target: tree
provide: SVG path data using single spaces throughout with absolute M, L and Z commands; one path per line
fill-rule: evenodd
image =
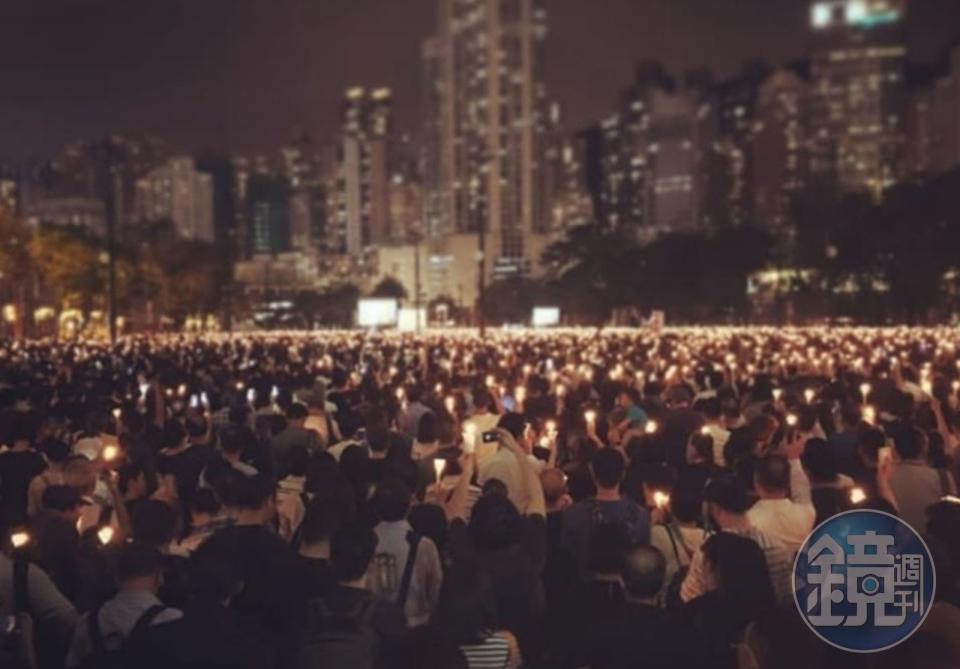
M 19 316 L 16 322 L 17 336 L 24 336 L 28 323 L 32 322 L 32 314 L 27 304 L 28 286 L 33 264 L 30 252 L 31 233 L 24 223 L 6 208 L 0 207 L 0 278 L 10 282 Z
M 88 313 L 95 307 L 104 308 L 106 303 L 106 266 L 101 261 L 102 249 L 81 229 L 50 226 L 42 226 L 30 242 L 30 253 L 40 277 L 52 291 L 61 308 L 78 308 Z
M 398 300 L 403 300 L 407 299 L 408 295 L 406 288 L 399 280 L 391 276 L 386 276 L 374 287 L 370 294 L 371 297 L 386 298 L 394 298 Z

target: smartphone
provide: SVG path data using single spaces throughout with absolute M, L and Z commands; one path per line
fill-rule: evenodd
M 498 432 L 494 430 L 490 431 L 486 431 L 482 433 L 482 439 L 483 443 L 494 443 L 499 442 L 500 436 Z

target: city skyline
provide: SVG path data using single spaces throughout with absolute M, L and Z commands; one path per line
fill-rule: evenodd
M 91 138 L 118 131 L 161 136 L 177 150 L 190 152 L 204 149 L 256 151 L 273 150 L 298 127 L 326 142 L 336 139 L 343 90 L 353 84 L 392 88 L 398 130 L 418 131 L 424 111 L 420 102 L 420 46 L 437 25 L 433 0 L 392 3 L 330 1 L 309 7 L 290 1 L 271 4 L 270 14 L 257 13 L 258 3 L 207 2 L 200 8 L 171 0 L 132 9 L 112 0 L 55 7 L 24 6 L 6 9 L 0 36 L 0 81 L 4 85 L 6 104 L 0 107 L 0 161 L 13 162 L 45 158 L 76 137 Z M 774 9 L 757 0 L 732 3 L 604 0 L 604 12 L 590 11 L 583 0 L 548 1 L 549 23 L 544 70 L 548 98 L 561 102 L 567 131 L 598 121 L 614 105 L 617 90 L 629 84 L 638 60 L 659 59 L 673 72 L 708 65 L 721 77 L 732 74 L 743 60 L 759 56 L 774 65 L 806 56 L 810 42 L 807 0 L 781 0 Z M 907 38 L 912 61 L 931 62 L 960 34 L 960 4 L 947 0 L 913 0 Z M 338 58 L 341 49 L 370 42 L 378 48 L 349 50 L 350 58 Z M 257 49 L 267 35 L 285 35 L 268 49 Z M 683 20 L 683 31 L 669 30 Z

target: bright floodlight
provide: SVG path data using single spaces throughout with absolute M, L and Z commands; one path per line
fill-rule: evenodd
M 868 17 L 868 8 L 865 0 L 851 0 L 847 3 L 846 10 L 846 20 L 848 24 L 855 25 L 863 23 Z
M 811 12 L 811 17 L 812 23 L 815 28 L 824 28 L 831 24 L 833 17 L 833 4 L 829 2 L 820 2 L 813 5 Z
M 560 323 L 560 307 L 534 307 L 532 314 L 532 325 L 535 327 L 557 327 Z
M 370 328 L 379 327 L 392 327 L 397 325 L 398 315 L 398 307 L 397 300 L 392 298 L 367 298 L 358 300 L 358 311 L 357 322 L 360 327 Z
M 404 332 L 413 332 L 417 330 L 418 326 L 418 310 L 414 308 L 401 308 L 399 311 L 397 325 L 399 331 Z M 427 312 L 426 308 L 419 308 L 419 327 L 426 327 L 427 321 Z

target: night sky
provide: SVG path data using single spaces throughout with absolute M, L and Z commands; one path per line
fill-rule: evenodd
M 335 135 L 342 89 L 355 84 L 392 86 L 399 127 L 414 127 L 419 101 L 419 51 L 421 40 L 433 31 L 435 0 L 0 0 L 0 163 L 47 157 L 72 138 L 101 136 L 113 131 L 153 134 L 167 139 L 175 149 L 191 151 L 207 148 L 270 149 L 287 139 L 294 127 L 304 128 L 325 141 Z M 658 57 L 674 70 L 709 64 L 722 75 L 732 73 L 744 59 L 760 55 L 775 64 L 800 57 L 806 53 L 808 0 L 547 0 L 550 17 L 546 65 L 548 93 L 565 106 L 568 127 L 577 128 L 611 111 L 619 89 L 629 82 L 636 60 Z M 914 60 L 932 61 L 960 34 L 960 0 L 913 0 L 909 42 Z

